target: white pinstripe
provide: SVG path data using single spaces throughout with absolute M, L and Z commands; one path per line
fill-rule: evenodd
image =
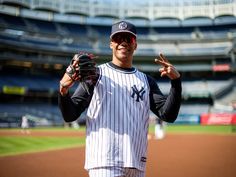
M 104 64 L 100 66 L 100 78 L 96 86 L 95 85 L 93 96 L 87 112 L 87 122 L 86 155 L 85 168 L 88 169 L 100 167 L 116 166 L 119 167 L 129 167 L 136 168 L 142 171 L 145 169 L 146 163 L 141 161 L 142 157 L 146 157 L 149 109 L 150 111 L 149 98 L 149 86 L 145 75 L 137 70 L 130 72 L 126 72 L 112 68 L 109 64 Z M 144 94 L 142 99 L 141 93 L 137 93 L 143 89 Z M 136 88 L 131 89 L 135 84 Z M 136 91 L 135 95 L 132 91 Z

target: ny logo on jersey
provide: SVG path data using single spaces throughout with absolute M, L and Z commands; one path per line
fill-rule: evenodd
M 135 84 L 134 86 L 130 87 L 132 88 L 132 92 L 131 97 L 134 98 L 136 94 L 136 101 L 139 102 L 139 99 L 143 100 L 143 96 L 145 92 L 145 91 L 143 87 L 139 90 L 137 88 Z

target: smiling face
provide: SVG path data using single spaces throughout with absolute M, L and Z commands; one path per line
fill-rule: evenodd
M 132 66 L 132 62 L 134 50 L 136 50 L 137 46 L 136 37 L 133 35 L 129 33 L 116 33 L 112 38 L 110 42 L 110 48 L 112 49 L 113 53 L 113 57 L 112 62 L 117 65 L 121 67 L 127 68 L 131 68 Z

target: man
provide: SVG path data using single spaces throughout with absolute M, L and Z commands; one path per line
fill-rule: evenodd
M 159 59 L 155 59 L 155 62 L 161 65 L 160 72 L 161 76 L 168 76 L 171 80 L 171 87 L 169 95 L 166 97 L 162 94 L 154 79 L 138 70 L 132 66 L 133 58 L 133 54 L 137 47 L 136 35 L 136 27 L 132 24 L 126 21 L 122 21 L 112 25 L 110 40 L 110 47 L 112 50 L 112 61 L 99 66 L 98 76 L 93 84 L 89 84 L 88 89 L 85 89 L 81 83 L 71 97 L 68 91 L 73 84 L 73 79 L 66 72 L 60 82 L 59 104 L 64 120 L 68 122 L 76 120 L 83 111 L 87 108 L 86 127 L 86 154 L 85 169 L 87 169 L 90 177 L 113 177 L 117 176 L 128 177 L 144 177 L 145 175 L 147 148 L 147 141 L 149 114 L 151 109 L 158 117 L 167 122 L 174 122 L 178 114 L 181 101 L 181 87 L 180 74 L 168 61 L 161 53 Z M 74 58 L 81 57 L 75 54 Z M 76 66 L 76 62 L 72 65 Z
M 163 139 L 165 136 L 165 131 L 166 123 L 162 120 L 158 118 L 156 118 L 155 122 L 156 120 L 155 129 L 155 139 Z
M 23 133 L 30 134 L 29 128 L 29 124 L 28 120 L 27 115 L 23 115 L 22 117 L 21 128 L 22 128 L 21 132 Z

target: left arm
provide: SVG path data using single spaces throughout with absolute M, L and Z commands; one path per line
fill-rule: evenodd
M 170 79 L 171 79 L 171 88 L 169 93 L 167 97 L 164 96 L 155 82 L 155 79 L 154 81 L 150 79 L 149 78 L 150 92 L 150 106 L 152 111 L 164 121 L 173 123 L 177 118 L 181 103 L 182 88 L 181 83 L 180 74 L 175 68 L 165 57 L 161 52 L 159 55 L 159 59 L 155 59 L 155 62 L 161 65 L 162 66 L 159 70 L 161 74 L 161 77 L 166 76 Z
M 179 111 L 181 103 L 181 93 L 182 91 L 181 82 L 180 78 L 179 78 L 172 80 L 171 81 L 171 87 L 168 96 L 164 96 L 153 78 L 149 77 L 148 76 L 148 80 L 150 87 L 150 108 L 152 112 L 156 114 L 159 118 L 167 122 L 173 123 L 177 118 Z

